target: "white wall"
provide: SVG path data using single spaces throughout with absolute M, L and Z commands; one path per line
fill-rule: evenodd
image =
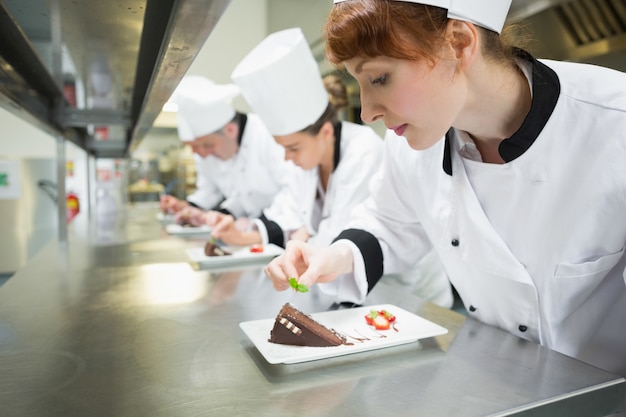
M 232 83 L 230 76 L 234 68 L 252 48 L 256 46 L 268 33 L 268 0 L 232 0 L 191 66 L 187 73 L 191 75 L 203 75 L 218 83 Z M 243 99 L 237 98 L 233 104 L 242 111 L 248 111 L 249 108 Z
M 17 159 L 24 158 L 56 158 L 56 139 L 51 135 L 23 120 L 14 114 L 0 107 L 0 157 L 5 157 Z M 66 144 L 66 157 L 71 158 L 83 158 L 87 156 L 84 151 L 68 141 Z
M 268 14 L 269 18 L 268 25 L 269 32 L 273 32 L 284 29 L 295 27 L 301 28 L 309 44 L 315 44 L 321 39 L 323 25 L 325 24 L 326 18 L 333 4 L 332 0 L 270 0 L 268 6 Z
M 267 33 L 267 0 L 232 0 L 189 69 L 188 74 L 207 76 L 217 83 L 231 83 L 230 75 L 235 66 Z
M 56 151 L 56 143 L 53 137 L 39 129 L 34 127 L 3 108 L 0 106 L 0 156 L 19 158 L 23 157 L 38 158 L 54 158 Z

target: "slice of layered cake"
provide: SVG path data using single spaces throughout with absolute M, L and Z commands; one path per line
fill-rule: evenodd
M 300 311 L 290 303 L 286 303 L 281 309 L 275 319 L 274 326 L 270 333 L 269 341 L 273 343 L 289 345 L 320 347 L 338 346 L 346 343 L 346 338 L 335 330 L 327 327 L 316 321 L 309 315 Z

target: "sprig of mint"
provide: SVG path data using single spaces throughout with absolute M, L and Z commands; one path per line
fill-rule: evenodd
M 309 291 L 308 287 L 304 284 L 302 284 L 298 283 L 297 279 L 292 277 L 293 278 L 289 278 L 289 281 L 290 285 L 295 291 L 304 293 Z

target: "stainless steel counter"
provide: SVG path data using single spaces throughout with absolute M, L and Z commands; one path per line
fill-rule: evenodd
M 0 416 L 84 416 L 152 416 L 446 416 L 600 416 L 625 409 L 626 381 L 620 378 L 414 297 L 409 289 L 391 280 L 383 280 L 368 297 L 367 304 L 391 303 L 418 314 L 449 329 L 449 334 L 402 346 L 293 365 L 269 365 L 237 326 L 242 321 L 274 317 L 284 301 L 292 301 L 309 313 L 333 308 L 333 302 L 314 290 L 307 294 L 275 293 L 259 266 L 223 271 L 198 270 L 188 260 L 184 249 L 202 245 L 202 240 L 186 240 L 166 235 L 157 221 L 155 205 L 137 205 L 113 218 L 96 220 L 90 225 L 74 224 L 68 249 L 51 243 L 0 289 Z

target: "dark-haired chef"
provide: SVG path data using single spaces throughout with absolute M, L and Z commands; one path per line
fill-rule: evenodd
M 172 98 L 178 106 L 178 137 L 192 148 L 197 172 L 197 190 L 183 201 L 171 196 L 163 196 L 160 203 L 162 210 L 176 214 L 176 220 L 194 225 L 207 224 L 211 225 L 217 213 L 227 213 L 237 217 L 258 217 L 263 209 L 269 206 L 285 180 L 287 166 L 284 160 L 284 150 L 274 142 L 273 138 L 258 116 L 237 112 L 230 101 L 239 94 L 239 89 L 233 84 L 220 85 L 202 76 L 187 76 L 181 81 Z
M 264 210 L 264 215 L 254 221 L 255 227 L 241 231 L 231 216 L 225 216 L 214 226 L 213 235 L 226 243 L 244 245 L 269 242 L 282 246 L 289 240 L 298 240 L 325 246 L 348 224 L 352 210 L 369 196 L 369 183 L 381 166 L 384 146 L 381 138 L 372 128 L 338 119 L 338 110 L 347 104 L 347 92 L 337 86 L 337 80 L 327 76 L 323 82 L 318 65 L 300 28 L 291 28 L 271 34 L 252 50 L 235 68 L 232 77 L 250 106 L 272 133 L 276 142 L 285 148 L 286 158 L 302 169 L 292 175 L 291 187 L 283 189 L 270 208 Z M 429 261 L 421 263 L 417 269 L 404 276 L 412 285 L 408 286 L 422 297 L 448 307 L 452 302 L 451 287 L 435 254 Z M 343 288 L 338 291 L 332 286 L 339 302 L 351 288 Z

